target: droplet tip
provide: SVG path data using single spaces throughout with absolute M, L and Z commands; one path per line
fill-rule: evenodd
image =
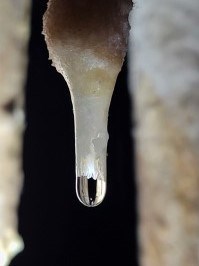
M 106 194 L 106 183 L 104 180 L 98 179 L 88 178 L 84 176 L 80 176 L 82 177 L 77 177 L 76 186 L 76 190 L 77 196 L 81 203 L 86 206 L 89 207 L 95 207 L 102 203 Z

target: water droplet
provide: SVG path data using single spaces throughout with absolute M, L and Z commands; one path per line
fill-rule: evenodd
M 82 177 L 77 177 L 76 184 L 76 192 L 79 199 L 81 203 L 88 207 L 94 207 L 100 204 L 103 200 L 105 196 L 106 192 L 106 183 L 104 180 L 100 179 L 88 178 L 84 176 L 80 176 Z

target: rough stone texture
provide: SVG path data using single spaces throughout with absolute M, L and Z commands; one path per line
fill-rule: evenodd
M 131 66 L 131 79 L 132 89 L 135 105 L 137 127 L 135 133 L 137 144 L 137 151 L 139 204 L 138 208 L 139 214 L 140 258 L 141 266 L 199 266 L 199 114 L 199 4 L 198 0 L 172 0 L 164 1 L 154 0 L 139 0 L 136 5 L 131 19 L 133 27 L 131 41 Z
M 49 52 L 49 56 L 57 70 L 63 75 L 73 93 L 84 95 L 90 95 L 99 96 L 107 91 L 112 94 L 115 83 L 118 73 L 121 69 L 122 64 L 127 50 L 127 41 L 129 33 L 129 25 L 128 16 L 132 6 L 132 0 L 115 0 L 109 1 L 103 0 L 99 1 L 81 0 L 50 0 L 48 3 L 48 8 L 44 16 L 44 23 L 43 31 Z
M 19 252 L 23 247 L 23 243 L 17 232 L 17 210 L 22 184 L 22 168 L 21 163 L 22 141 L 22 137 L 24 125 L 23 100 L 23 90 L 25 73 L 27 60 L 26 57 L 26 51 L 29 32 L 29 16 L 30 0 L 1 0 L 0 3 L 0 86 L 0 266 L 4 266 L 8 264 L 15 254 Z

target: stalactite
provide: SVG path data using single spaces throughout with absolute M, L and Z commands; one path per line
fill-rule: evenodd
M 76 162 L 76 188 L 77 194 L 81 202 L 87 206 L 96 206 L 103 200 L 106 190 L 106 160 L 108 135 L 107 130 L 108 111 L 117 76 L 121 68 L 127 48 L 127 40 L 129 32 L 129 25 L 128 18 L 132 5 L 132 0 L 116 0 L 110 1 L 102 0 L 98 1 L 50 0 L 44 18 L 44 33 L 50 57 L 58 72 L 62 74 L 68 84 L 71 94 L 74 112 L 75 128 Z

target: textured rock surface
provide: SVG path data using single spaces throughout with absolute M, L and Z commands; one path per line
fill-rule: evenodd
M 44 16 L 44 32 L 49 52 L 50 58 L 58 71 L 63 75 L 71 89 L 84 95 L 87 93 L 97 96 L 103 94 L 105 90 L 113 90 L 116 78 L 121 68 L 127 48 L 127 40 L 129 32 L 129 27 L 128 16 L 132 6 L 132 0 L 115 0 L 111 1 L 101 0 L 102 1 L 78 0 L 75 1 L 71 0 L 50 0 L 48 4 L 48 9 Z
M 135 7 L 132 19 L 133 28 L 131 45 L 133 49 L 131 59 L 134 66 L 131 70 L 131 81 L 133 85 L 133 93 L 135 100 L 137 129 L 136 130 L 138 173 L 139 205 L 140 223 L 139 227 L 141 266 L 185 266 L 190 265 L 195 266 L 199 265 L 199 114 L 199 2 L 195 0 L 186 1 L 180 0 L 161 1 L 155 0 L 139 0 Z
M 23 102 L 23 91 L 26 63 L 26 51 L 29 32 L 29 15 L 30 1 L 26 0 L 2 0 L 0 3 L 0 86 L 0 266 L 4 266 L 8 264 L 15 254 L 19 252 L 23 247 L 23 243 L 17 232 L 17 210 L 22 184 L 22 168 L 21 163 L 22 141 L 22 137 L 24 125 Z

